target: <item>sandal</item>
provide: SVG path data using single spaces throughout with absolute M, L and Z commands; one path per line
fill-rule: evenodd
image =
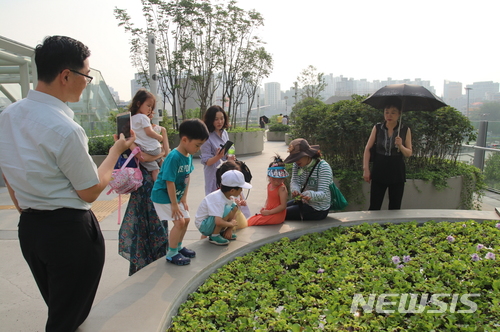
M 172 257 L 167 257 L 166 260 L 171 263 L 179 266 L 186 265 L 190 264 L 190 259 L 186 257 L 185 258 L 182 254 L 178 253 Z
M 185 257 L 190 258 L 192 258 L 196 257 L 196 252 L 192 250 L 188 249 L 185 247 L 182 248 L 182 249 L 178 251 L 181 254 Z
M 237 236 L 236 234 L 232 233 L 231 237 L 230 239 L 226 239 L 231 241 L 236 240 Z M 220 234 L 225 240 L 226 238 L 224 236 L 224 235 L 226 231 L 225 229 L 221 231 Z

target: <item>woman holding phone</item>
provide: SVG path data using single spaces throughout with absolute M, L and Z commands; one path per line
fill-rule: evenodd
M 205 194 L 207 195 L 217 189 L 216 176 L 216 172 L 219 165 L 226 160 L 235 160 L 235 156 L 226 157 L 226 150 L 222 148 L 229 140 L 228 134 L 226 130 L 228 127 L 228 117 L 224 110 L 219 105 L 214 105 L 207 110 L 204 117 L 204 121 L 210 133 L 208 140 L 201 146 L 201 161 L 204 166 L 205 188 Z

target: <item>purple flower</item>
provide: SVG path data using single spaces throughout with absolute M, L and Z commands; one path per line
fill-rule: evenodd
M 402 264 L 401 264 L 397 265 L 398 270 L 399 269 L 401 269 L 405 266 Z
M 317 271 L 317 273 L 324 273 L 325 270 L 321 268 L 320 267 Z
M 450 242 L 454 242 L 455 240 L 455 238 L 453 236 L 449 235 L 450 236 L 447 236 L 446 240 L 448 240 Z
M 467 225 L 466 224 L 462 224 L 462 226 L 464 229 Z
M 500 223 L 497 223 L 495 227 L 498 229 L 500 229 Z
M 482 244 L 478 244 L 476 248 L 478 251 L 479 251 L 484 248 L 484 245 Z
M 489 252 L 485 255 L 485 259 L 488 259 L 495 260 L 495 258 L 496 258 L 494 253 L 490 252 Z
M 392 262 L 395 264 L 399 264 L 401 261 L 399 256 L 393 256 L 392 258 Z
M 481 259 L 477 253 L 475 253 L 471 255 L 471 259 L 474 261 L 478 261 L 481 260 Z
M 404 256 L 403 257 L 403 262 L 408 263 L 411 259 L 412 258 L 408 255 Z

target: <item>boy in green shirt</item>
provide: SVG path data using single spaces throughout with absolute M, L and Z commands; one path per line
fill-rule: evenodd
M 169 239 L 169 247 L 166 256 L 167 261 L 176 265 L 186 265 L 190 263 L 190 258 L 195 257 L 196 253 L 182 246 L 182 241 L 187 230 L 190 219 L 187 202 L 187 197 L 189 181 L 189 175 L 194 169 L 192 162 L 192 155 L 200 150 L 201 145 L 208 139 L 209 133 L 205 124 L 199 119 L 184 120 L 179 127 L 180 142 L 178 147 L 172 150 L 167 156 L 163 163 L 157 179 L 154 184 L 151 197 L 157 213 L 161 220 L 172 220 L 174 225 L 170 232 Z

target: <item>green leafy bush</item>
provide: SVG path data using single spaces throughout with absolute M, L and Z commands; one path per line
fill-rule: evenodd
M 269 131 L 274 132 L 288 132 L 290 130 L 290 126 L 289 125 L 281 124 L 274 124 L 269 127 Z
M 89 143 L 88 141 L 89 150 L 89 154 L 92 155 L 107 155 L 109 151 L 109 150 L 114 143 L 114 139 L 112 135 L 108 134 L 106 135 L 100 135 L 89 137 Z
M 316 144 L 320 145 L 322 155 L 330 164 L 336 178 L 340 180 L 340 188 L 347 200 L 362 204 L 362 163 L 365 146 L 375 123 L 384 121 L 383 112 L 363 103 L 365 97 L 353 95 L 351 100 L 345 100 L 329 105 L 315 99 L 305 99 L 294 106 L 291 116 L 295 123 L 291 135 L 295 137 L 303 137 L 311 144 Z M 457 160 L 462 142 L 476 139 L 476 132 L 468 119 L 452 107 L 444 107 L 433 112 L 402 112 L 402 122 L 411 128 L 413 156 L 406 160 L 408 174 L 415 174 L 413 178 L 418 178 L 422 174 L 426 176 L 422 179 L 431 179 L 438 189 L 444 187 L 448 178 L 452 176 L 463 175 L 467 178 L 467 194 L 462 197 L 471 201 L 463 201 L 461 205 L 472 207 L 474 199 L 481 200 L 484 181 L 478 170 L 471 167 L 464 167 Z
M 485 162 L 485 166 L 484 170 L 485 180 L 488 185 L 493 188 L 500 190 L 500 152 L 496 153 L 492 153 Z
M 263 131 L 264 129 L 259 128 L 261 127 L 250 127 L 247 129 L 244 128 L 246 127 L 232 127 L 228 129 L 228 132 L 232 132 L 236 133 L 241 132 L 254 132 Z
M 284 238 L 277 242 L 262 246 L 259 250 L 237 258 L 210 276 L 202 286 L 183 304 L 168 331 L 317 331 L 497 331 L 500 326 L 500 225 L 497 221 L 469 222 L 428 222 L 420 226 L 415 222 L 399 224 L 365 224 L 349 227 L 336 227 L 322 233 L 309 234 L 294 241 Z M 367 298 L 372 294 L 404 294 L 415 293 L 420 301 L 423 295 L 444 294 L 480 294 L 469 299 L 478 307 L 474 313 L 460 313 L 472 307 L 450 297 L 439 298 L 445 305 L 445 313 L 432 313 L 428 310 L 440 310 L 440 304 L 424 301 L 420 312 L 400 312 L 398 302 L 384 305 L 384 309 L 395 312 L 383 313 L 353 305 L 355 293 Z M 403 308 L 410 307 L 407 301 Z M 395 298 L 387 298 L 387 303 Z

